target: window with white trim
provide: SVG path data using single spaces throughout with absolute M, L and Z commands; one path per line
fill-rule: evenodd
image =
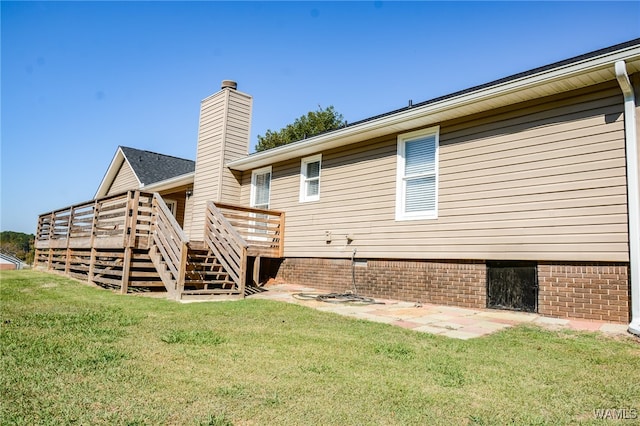
M 268 209 L 270 200 L 271 166 L 252 171 L 251 190 L 251 207 L 263 209 Z
M 397 176 L 396 199 L 396 220 L 437 219 L 438 195 L 438 162 L 439 140 L 439 127 L 431 128 L 399 135 L 397 141 Z
M 272 171 L 271 165 L 263 168 L 252 171 L 250 206 L 255 208 L 268 210 L 270 202 L 270 190 Z M 267 234 L 263 221 L 261 220 L 268 219 L 268 215 L 256 212 L 252 212 L 249 216 L 257 219 L 253 221 L 250 221 L 250 225 L 255 226 L 255 228 L 250 227 L 248 230 L 249 234 L 247 237 L 248 240 L 257 241 L 267 241 L 270 239 L 266 236 L 262 236 L 259 234 Z
M 320 197 L 320 185 L 321 163 L 321 154 L 320 154 L 304 158 L 301 161 L 300 197 L 299 202 L 317 201 Z
M 165 199 L 165 203 L 170 211 L 174 217 L 176 217 L 177 211 L 177 200 Z

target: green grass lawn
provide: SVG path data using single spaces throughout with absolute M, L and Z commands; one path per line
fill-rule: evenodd
M 553 332 L 530 326 L 519 326 L 486 337 L 464 341 L 410 331 L 388 325 L 352 319 L 291 304 L 262 300 L 183 304 L 155 298 L 119 295 L 59 276 L 31 271 L 13 271 L 0 274 L 1 316 L 1 424 L 67 424 L 290 425 L 571 424 L 604 424 L 594 413 L 596 409 L 616 409 L 627 417 L 640 416 L 640 344 L 633 338 L 608 338 L 598 334 L 565 331 Z M 613 421 L 622 424 L 640 423 L 638 419 Z

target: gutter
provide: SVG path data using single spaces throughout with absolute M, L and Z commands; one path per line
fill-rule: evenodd
M 638 138 L 636 124 L 636 111 L 634 90 L 626 70 L 626 63 L 622 60 L 615 62 L 615 73 L 624 97 L 624 118 L 627 177 L 629 244 L 630 272 L 630 281 L 631 321 L 628 328 L 630 333 L 640 336 L 640 205 L 638 165 Z

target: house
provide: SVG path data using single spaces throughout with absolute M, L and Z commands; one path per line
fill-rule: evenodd
M 16 270 L 23 269 L 24 265 L 24 262 L 17 258 L 13 256 L 4 253 L 0 253 L 0 270 Z
M 359 121 L 342 128 L 260 153 L 248 154 L 252 99 L 231 81 L 223 81 L 221 90 L 202 101 L 195 168 L 148 184 L 125 177 L 135 168 L 135 155 L 120 147 L 96 195 L 113 194 L 107 188 L 130 191 L 127 201 L 130 213 L 144 206 L 142 236 L 123 238 L 137 256 L 148 250 L 151 262 L 161 270 L 160 258 L 174 258 L 174 281 L 189 273 L 189 247 L 199 247 L 202 259 L 225 257 L 226 250 L 249 253 L 215 263 L 224 274 L 235 262 L 244 265 L 235 276 L 247 283 L 269 277 L 331 291 L 354 290 L 364 295 L 477 308 L 491 307 L 535 311 L 548 316 L 630 323 L 630 331 L 640 335 L 640 238 L 639 234 L 637 100 L 640 83 L 640 39 L 623 43 Z M 69 270 L 74 261 L 67 242 L 54 248 L 51 239 L 71 240 L 70 225 L 59 232 L 50 232 L 75 214 L 73 208 L 40 216 L 36 261 L 52 269 Z M 179 204 L 185 202 L 180 229 L 165 240 L 181 242 L 186 250 L 149 249 L 158 235 L 155 224 L 166 193 Z M 93 278 L 92 263 L 100 254 L 85 252 L 83 266 Z M 120 257 L 122 283 L 131 276 L 126 254 Z M 77 250 L 97 250 L 95 244 L 85 244 Z M 138 237 L 147 247 L 130 243 Z M 84 226 L 86 239 L 95 231 Z M 204 261 L 190 270 L 201 271 Z

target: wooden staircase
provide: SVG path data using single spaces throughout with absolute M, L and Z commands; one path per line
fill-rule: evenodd
M 212 296 L 233 298 L 237 298 L 243 296 L 239 292 L 235 282 L 224 267 L 208 248 L 205 247 L 204 242 L 194 242 L 189 244 L 187 263 L 184 286 L 180 296 L 180 300 L 199 300 L 206 299 Z
M 88 281 L 107 288 L 118 289 L 123 293 L 134 291 L 152 291 L 164 288 L 170 298 L 177 300 L 202 300 L 235 299 L 244 297 L 248 285 L 257 285 L 261 257 L 282 257 L 283 243 L 284 213 L 211 202 L 207 205 L 205 241 L 189 241 L 159 194 L 135 191 L 128 192 L 80 204 L 39 216 L 36 238 L 36 266 Z M 252 270 L 248 271 L 248 264 L 254 264 Z

